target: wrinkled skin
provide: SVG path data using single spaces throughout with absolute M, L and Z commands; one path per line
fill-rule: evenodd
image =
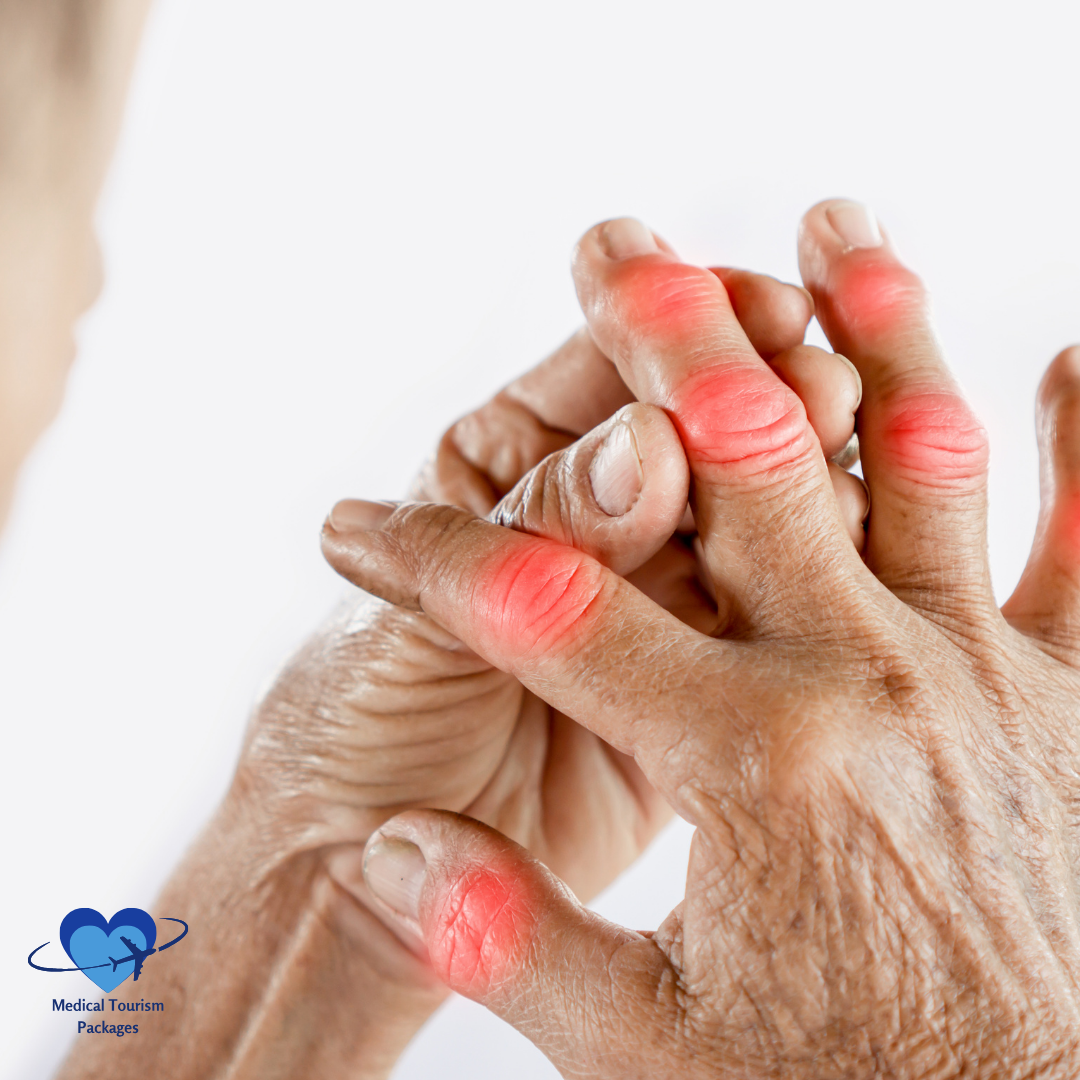
M 632 759 L 573 722 L 425 615 L 366 597 L 347 605 L 285 668 L 252 720 L 234 783 L 217 815 L 174 874 L 154 910 L 180 913 L 201 931 L 188 947 L 156 956 L 155 981 L 167 1008 L 152 1039 L 80 1042 L 62 1075 L 67 1080 L 96 1075 L 194 1077 L 338 1076 L 361 1080 L 386 1077 L 407 1042 L 446 994 L 412 928 L 402 928 L 369 893 L 362 872 L 363 843 L 382 822 L 408 805 L 466 811 L 504 830 L 558 870 L 581 896 L 591 896 L 626 866 L 671 813 Z M 522 533 L 570 543 L 635 581 L 683 620 L 713 628 L 719 611 L 702 584 L 686 500 L 690 475 L 674 425 L 663 410 L 636 402 L 611 363 L 583 332 L 445 435 L 415 491 L 473 508 Z M 860 389 L 856 371 L 843 359 L 799 344 L 813 308 L 808 293 L 758 275 L 721 270 L 738 312 L 778 373 L 803 399 L 818 436 L 816 455 L 847 453 Z M 595 501 L 591 478 L 602 444 L 619 428 L 642 455 L 632 470 L 640 489 L 619 491 L 610 515 Z M 833 464 L 834 500 L 857 547 L 864 543 L 865 490 Z M 127 982 L 115 996 L 136 998 L 143 988 Z M 339 525 L 350 509 L 346 502 L 333 510 Z
M 240 781 L 304 834 L 305 847 L 362 842 L 391 814 L 417 804 L 466 812 L 516 839 L 552 867 L 585 899 L 594 895 L 635 859 L 671 813 L 633 761 L 526 690 L 518 680 L 488 663 L 423 615 L 366 596 L 350 604 L 293 660 L 259 708 L 240 765 Z M 687 466 L 668 421 L 629 407 L 644 464 L 644 489 L 628 514 L 613 519 L 596 507 L 589 484 L 589 465 L 610 426 L 598 427 L 634 397 L 587 332 L 578 333 L 548 359 L 444 434 L 435 456 L 414 485 L 413 497 L 461 506 L 518 530 L 573 544 L 629 578 L 683 621 L 712 630 L 719 618 L 693 553 L 693 526 L 671 537 L 686 508 Z M 800 344 L 813 307 L 806 292 L 759 275 L 719 270 L 757 344 L 806 401 L 826 454 L 840 453 L 852 434 L 859 391 L 857 375 L 839 357 Z M 839 492 L 851 502 L 852 532 L 861 543 L 865 495 L 854 480 L 834 466 Z M 332 862 L 336 878 L 364 901 L 367 894 L 354 863 L 346 856 Z
M 627 242 L 622 226 L 594 229 L 579 245 L 575 277 L 592 334 L 639 399 L 667 409 L 686 449 L 703 558 L 739 639 L 722 640 L 686 626 L 586 555 L 444 509 L 403 506 L 378 530 L 325 534 L 334 565 L 364 588 L 411 602 L 550 703 L 633 758 L 664 798 L 696 827 L 685 898 L 653 935 L 607 924 L 582 908 L 549 871 L 495 832 L 455 815 L 412 810 L 386 824 L 368 847 L 369 882 L 400 864 L 408 881 L 391 905 L 425 940 L 434 968 L 449 985 L 492 1008 L 536 1042 L 567 1077 L 1074 1077 L 1080 1070 L 1080 930 L 1077 926 L 1080 656 L 1080 429 L 1080 350 L 1066 350 L 1053 364 L 1039 394 L 1044 506 L 1030 563 L 1012 599 L 999 611 L 991 592 L 985 545 L 987 438 L 950 378 L 931 330 L 923 286 L 850 203 L 818 205 L 803 221 L 799 261 L 829 340 L 858 366 L 866 393 L 857 422 L 871 505 L 864 564 L 851 549 L 800 402 L 770 378 L 713 282 L 655 247 Z M 528 559 L 562 587 L 544 591 L 544 574 L 508 587 L 502 569 Z M 476 601 L 493 593 L 504 599 L 505 616 Z

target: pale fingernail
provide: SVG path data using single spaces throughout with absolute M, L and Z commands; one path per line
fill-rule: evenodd
M 337 533 L 350 533 L 368 531 L 376 531 L 382 528 L 393 513 L 395 508 L 391 505 L 360 500 L 342 500 L 335 505 L 329 515 L 329 524 Z
M 836 202 L 826 210 L 826 215 L 831 225 L 838 235 L 850 246 L 856 248 L 871 248 L 879 246 L 884 242 L 875 216 L 869 207 L 854 201 Z
M 644 224 L 633 218 L 622 218 L 607 222 L 601 229 L 600 237 L 607 255 L 613 259 L 624 259 L 644 254 L 655 253 L 660 250 L 652 233 Z
M 366 853 L 363 869 L 365 881 L 372 894 L 394 912 L 414 922 L 419 921 L 419 900 L 426 873 L 426 862 L 419 848 L 411 842 L 396 838 L 385 838 L 375 842 Z
M 643 482 L 643 473 L 632 429 L 628 423 L 620 421 L 614 427 L 593 459 L 590 469 L 590 480 L 595 500 L 602 511 L 612 517 L 622 516 L 630 510 L 641 493 Z
M 861 403 L 863 395 L 863 389 L 861 376 L 854 364 L 847 358 L 841 354 L 836 353 L 837 358 L 841 360 L 850 370 L 854 377 L 856 389 L 856 399 L 852 409 L 853 412 L 857 411 Z
M 843 448 L 828 460 L 843 470 L 849 470 L 860 460 L 860 447 L 857 433 L 853 433 Z

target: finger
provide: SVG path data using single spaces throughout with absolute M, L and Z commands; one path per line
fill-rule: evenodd
M 767 360 L 782 352 L 802 344 L 809 323 L 814 313 L 813 299 L 805 288 L 782 282 L 770 276 L 737 269 L 714 267 L 710 269 L 723 283 L 733 310 L 753 348 L 761 357 Z
M 864 552 L 866 538 L 865 524 L 870 508 L 868 492 L 864 482 L 830 461 L 828 468 L 841 518 L 855 548 L 860 553 Z
M 723 736 L 723 717 L 737 718 L 728 704 L 741 683 L 734 671 L 754 662 L 744 645 L 713 641 L 679 622 L 623 579 L 580 551 L 486 523 L 459 509 L 429 504 L 406 504 L 395 509 L 383 505 L 353 502 L 337 504 L 323 531 L 323 550 L 328 562 L 349 581 L 387 601 L 422 610 L 489 663 L 515 676 L 530 690 L 622 752 L 632 755 L 671 802 L 694 765 L 692 750 L 699 732 L 689 734 L 686 710 L 669 691 L 671 687 L 697 682 L 710 685 L 711 738 Z
M 862 389 L 858 373 L 852 364 L 843 357 L 812 346 L 798 345 L 777 355 L 770 362 L 770 367 L 800 398 L 826 458 L 831 459 L 843 451 L 854 434 L 856 412 L 861 401 Z
M 450 503 L 484 516 L 537 463 L 601 423 L 634 398 L 609 360 L 603 355 L 584 329 L 573 336 L 545 360 L 505 388 L 490 401 L 453 425 L 443 436 L 435 454 L 410 492 L 413 498 Z
M 660 1051 L 677 1015 L 677 979 L 665 954 L 651 938 L 615 925 L 582 907 L 564 885 L 523 849 L 491 829 L 465 817 L 441 811 L 410 811 L 391 820 L 370 840 L 365 853 L 364 872 L 369 891 L 379 899 L 385 918 L 422 938 L 434 972 L 449 988 L 487 1007 L 535 1043 L 563 1075 L 611 1078 L 639 1075 L 634 1055 L 645 1031 L 652 1032 L 651 1046 Z
M 576 548 L 623 575 L 640 567 L 664 545 L 682 519 L 688 495 L 689 477 L 684 452 L 669 417 L 656 407 L 633 403 L 567 449 L 551 455 L 528 473 L 495 509 L 490 519 L 498 524 Z
M 578 436 L 584 435 L 634 399 L 612 362 L 599 350 L 584 326 L 547 359 L 509 385 L 505 391 L 507 395 L 527 408 L 548 427 Z
M 1031 555 L 1015 591 L 1001 610 L 1010 623 L 1023 632 L 1045 642 L 1073 664 L 1080 655 L 1080 345 L 1060 352 L 1048 369 L 1040 385 L 1037 402 L 1041 489 L 1040 515 Z
M 754 352 L 717 277 L 661 251 L 646 228 L 630 218 L 594 227 L 579 243 L 573 264 L 578 295 L 595 341 L 613 360 L 638 399 L 663 406 L 674 419 L 690 463 L 695 517 L 711 579 L 749 631 L 763 633 L 801 631 L 811 621 L 820 628 L 821 606 L 837 595 L 837 581 L 850 571 L 851 554 L 822 453 L 801 401 Z
M 501 497 L 535 464 L 572 440 L 568 437 L 584 435 L 634 398 L 609 359 L 602 354 L 584 327 L 533 369 L 518 378 L 486 404 L 453 425 L 443 437 L 434 456 L 411 489 L 412 498 L 450 503 L 486 516 Z M 751 341 L 768 355 L 801 342 L 813 308 L 807 290 L 742 270 L 714 269 L 714 273 L 733 287 L 737 313 L 746 322 Z
M 547 427 L 536 415 L 507 395 L 504 390 L 480 408 L 454 424 L 442 437 L 433 460 L 425 469 L 413 490 L 413 494 L 424 495 L 486 515 L 528 470 L 548 455 L 569 445 L 574 439 L 568 433 Z
M 915 606 L 937 611 L 950 599 L 963 599 L 966 610 L 974 598 L 980 611 L 993 609 L 985 541 L 987 442 L 985 431 L 963 398 L 946 365 L 931 324 L 927 294 L 920 280 L 901 263 L 870 212 L 859 204 L 834 199 L 816 206 L 803 218 L 799 244 L 800 269 L 814 297 L 817 315 L 832 345 L 855 363 L 863 380 L 864 396 L 859 418 L 859 444 L 873 508 L 868 525 L 866 554 L 868 565 L 888 587 Z

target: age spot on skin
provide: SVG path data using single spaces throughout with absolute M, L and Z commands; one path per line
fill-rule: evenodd
M 512 658 L 538 650 L 549 651 L 581 631 L 591 607 L 603 589 L 604 577 L 600 565 L 579 552 L 548 541 L 524 540 L 487 569 L 474 597 L 476 611 L 495 648 Z
M 813 438 L 802 407 L 797 397 L 761 364 L 760 370 L 742 363 L 710 367 L 689 378 L 673 395 L 669 406 L 689 455 L 695 462 L 739 468 L 743 472 L 761 472 L 792 461 L 812 445 Z
M 502 979 L 508 968 L 526 947 L 534 932 L 535 921 L 525 888 L 513 876 L 484 867 L 462 875 L 442 902 L 426 934 L 430 958 L 437 974 L 452 988 L 467 995 L 471 992 L 481 993 Z
M 989 450 L 986 431 L 963 399 L 957 394 L 933 392 L 906 397 L 883 424 L 882 444 L 895 466 L 923 483 L 944 487 L 960 487 L 984 475 L 988 466 Z

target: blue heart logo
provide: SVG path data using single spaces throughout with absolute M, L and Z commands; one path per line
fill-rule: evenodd
M 135 972 L 136 962 L 133 951 L 123 939 L 128 939 L 139 951 L 148 952 L 154 948 L 157 932 L 155 920 L 146 912 L 136 908 L 127 908 L 118 912 L 108 921 L 95 909 L 79 908 L 66 915 L 60 927 L 60 942 L 71 959 L 80 969 L 92 968 L 83 973 L 106 993 L 112 991 Z

